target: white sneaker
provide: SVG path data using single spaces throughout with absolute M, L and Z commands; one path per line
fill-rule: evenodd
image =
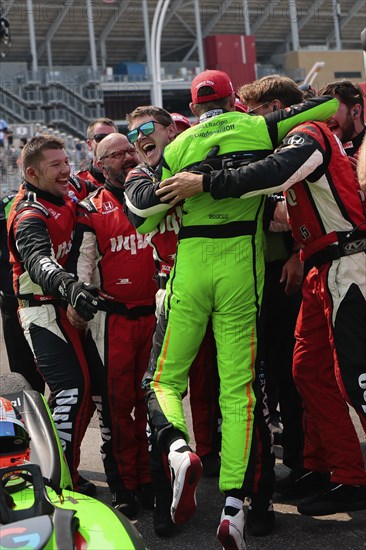
M 221 516 L 220 524 L 217 531 L 217 536 L 220 542 L 223 546 L 223 550 L 246 550 L 246 546 L 244 532 L 244 510 L 239 510 L 236 516 L 226 515 L 224 509 Z
M 168 458 L 170 468 L 173 493 L 173 497 L 171 507 L 171 516 L 174 523 L 179 524 L 187 522 L 192 516 L 196 509 L 196 489 L 202 474 L 202 465 L 198 456 L 191 451 L 187 450 L 181 452 L 179 451 L 169 451 Z

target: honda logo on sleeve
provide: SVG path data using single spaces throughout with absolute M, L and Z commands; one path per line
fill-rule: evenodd
M 306 140 L 302 137 L 298 135 L 295 135 L 291 136 L 286 140 L 287 144 L 298 146 L 303 144 L 305 141 Z

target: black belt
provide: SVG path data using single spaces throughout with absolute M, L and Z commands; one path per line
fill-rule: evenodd
M 129 308 L 123 303 L 119 302 L 115 302 L 103 300 L 99 300 L 98 305 L 98 309 L 106 312 L 121 315 L 125 317 L 130 320 L 135 320 L 139 318 L 139 317 L 148 316 L 155 313 L 155 304 L 147 306 L 138 306 Z
M 181 227 L 179 231 L 178 240 L 195 237 L 218 238 L 225 238 L 236 237 L 244 235 L 255 235 L 257 228 L 257 221 L 238 221 L 236 222 L 230 222 L 225 224 L 213 225 L 185 226 Z
M 351 255 L 366 251 L 366 237 L 355 239 L 342 243 L 330 245 L 310 256 L 305 262 L 305 270 L 307 270 L 314 266 L 319 267 L 327 262 L 331 262 L 342 257 Z

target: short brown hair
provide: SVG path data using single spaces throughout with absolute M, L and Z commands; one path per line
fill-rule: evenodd
M 272 101 L 276 99 L 280 100 L 286 107 L 303 101 L 303 94 L 298 85 L 291 79 L 285 76 L 277 75 L 268 75 L 249 84 L 245 84 L 238 90 L 238 94 L 241 100 L 245 103 L 253 102 L 254 103 L 264 103 Z
M 130 113 L 126 114 L 126 118 L 128 125 L 128 129 L 130 130 L 133 123 L 136 118 L 144 116 L 151 116 L 155 118 L 157 122 L 158 122 L 166 126 L 168 126 L 175 123 L 169 112 L 162 108 L 150 105 L 145 106 L 140 106 L 135 109 Z
M 361 111 L 363 117 L 364 109 L 364 99 L 365 95 L 363 91 L 360 86 L 356 84 L 351 82 L 350 80 L 342 79 L 342 80 L 330 82 L 325 84 L 319 91 L 318 95 L 329 95 L 334 97 L 337 96 L 341 102 L 345 104 L 350 108 L 357 104 L 361 104 Z
M 94 127 L 98 124 L 102 124 L 113 127 L 114 128 L 116 132 L 118 132 L 118 128 L 114 121 L 112 119 L 105 117 L 101 117 L 99 118 L 94 120 L 88 125 L 87 132 L 87 139 L 92 140 L 94 136 Z
M 43 151 L 51 149 L 57 150 L 61 150 L 65 148 L 65 144 L 63 140 L 59 138 L 52 135 L 44 134 L 32 138 L 26 143 L 22 149 L 21 156 L 21 160 L 22 168 L 24 173 L 29 166 L 37 166 L 43 158 Z

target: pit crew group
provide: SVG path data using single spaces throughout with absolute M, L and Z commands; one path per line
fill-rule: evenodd
M 219 477 L 219 487 L 225 498 L 216 534 L 224 549 L 246 549 L 245 534 L 267 536 L 276 528 L 272 494 L 299 499 L 297 511 L 310 517 L 366 509 L 366 473 L 362 450 L 347 407 L 352 405 L 366 431 L 366 173 L 366 150 L 363 91 L 347 79 L 326 84 L 317 94 L 309 87 L 303 91 L 288 77 L 273 75 L 242 86 L 236 93 L 226 72 L 207 70 L 192 80 L 190 108 L 197 122 L 191 125 L 185 116 L 154 106 L 140 106 L 127 115 L 127 138 L 108 117 L 92 121 L 87 130 L 87 142 L 93 156 L 90 165 L 71 175 L 65 144 L 52 135 L 35 136 L 23 147 L 21 160 L 24 179 L 18 191 L 3 198 L 1 205 L 2 316 L 10 369 L 22 373 L 36 390 L 50 389 L 49 402 L 76 490 L 93 496 L 96 486 L 78 474 L 81 443 L 93 413 L 97 412 L 102 438 L 101 452 L 113 506 L 134 520 L 141 506 L 153 511 L 154 529 L 159 536 L 171 536 L 176 526 L 189 520 L 196 510 L 196 489 L 201 476 Z M 283 445 L 283 462 L 289 469 L 288 477 L 275 481 L 273 439 Z M 195 445 L 191 447 L 182 402 L 189 387 Z M 244 514 L 244 499 L 250 505 Z

